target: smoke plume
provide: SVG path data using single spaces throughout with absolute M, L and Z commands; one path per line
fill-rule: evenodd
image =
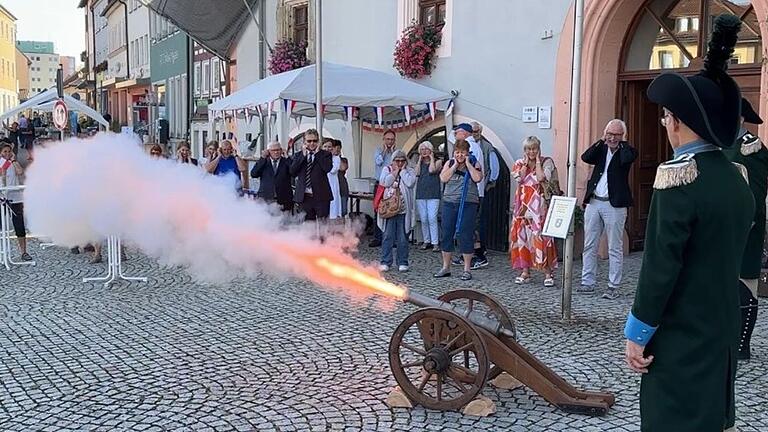
M 168 160 L 151 159 L 131 137 L 102 133 L 87 139 L 72 139 L 36 150 L 34 162 L 27 171 L 25 202 L 27 220 L 31 230 L 52 239 L 55 244 L 68 247 L 97 242 L 114 233 L 163 265 L 182 267 L 200 282 L 224 282 L 236 277 L 256 275 L 265 272 L 281 277 L 296 276 L 312 280 L 326 287 L 362 292 L 358 286 L 328 272 L 318 261 L 324 259 L 378 276 L 376 271 L 365 268 L 345 252 L 356 247 L 357 239 L 349 232 L 327 236 L 323 243 L 316 239 L 315 224 L 287 223 L 276 208 L 263 203 L 237 197 L 233 178 L 206 175 L 201 168 Z

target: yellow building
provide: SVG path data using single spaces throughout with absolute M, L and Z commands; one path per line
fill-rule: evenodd
M 12 108 L 18 105 L 18 90 L 16 64 L 16 17 L 7 10 L 4 6 L 0 5 L 0 113 L 3 113 Z

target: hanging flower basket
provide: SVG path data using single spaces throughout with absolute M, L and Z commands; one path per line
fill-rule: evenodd
M 306 53 L 307 45 L 306 41 L 299 42 L 297 43 L 291 40 L 285 40 L 277 42 L 271 55 L 269 61 L 269 69 L 272 74 L 277 74 L 289 71 L 295 69 L 307 66 L 309 63 Z
M 394 52 L 394 67 L 402 76 L 414 79 L 418 79 L 430 75 L 435 65 L 434 60 L 435 54 L 441 42 L 442 34 L 440 28 L 435 26 L 425 26 L 417 23 L 413 23 L 403 31 L 401 38 L 397 41 Z

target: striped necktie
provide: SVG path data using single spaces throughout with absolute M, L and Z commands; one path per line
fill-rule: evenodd
M 305 185 L 306 189 L 311 189 L 312 185 L 311 184 L 311 172 L 314 160 L 314 153 L 309 153 L 307 157 L 307 161 L 305 179 Z

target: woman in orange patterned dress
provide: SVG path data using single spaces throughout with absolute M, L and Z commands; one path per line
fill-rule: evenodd
M 548 287 L 554 286 L 553 269 L 557 267 L 557 255 L 553 238 L 543 236 L 542 232 L 547 212 L 547 204 L 544 198 L 544 188 L 547 181 L 551 180 L 555 169 L 554 160 L 540 156 L 540 140 L 534 136 L 530 136 L 523 141 L 524 157 L 514 163 L 511 174 L 518 184 L 514 199 L 514 215 L 510 230 L 510 257 L 513 268 L 521 270 L 521 274 L 515 280 L 515 284 L 524 284 L 530 280 L 530 269 L 535 269 L 543 272 L 545 276 L 544 285 Z

